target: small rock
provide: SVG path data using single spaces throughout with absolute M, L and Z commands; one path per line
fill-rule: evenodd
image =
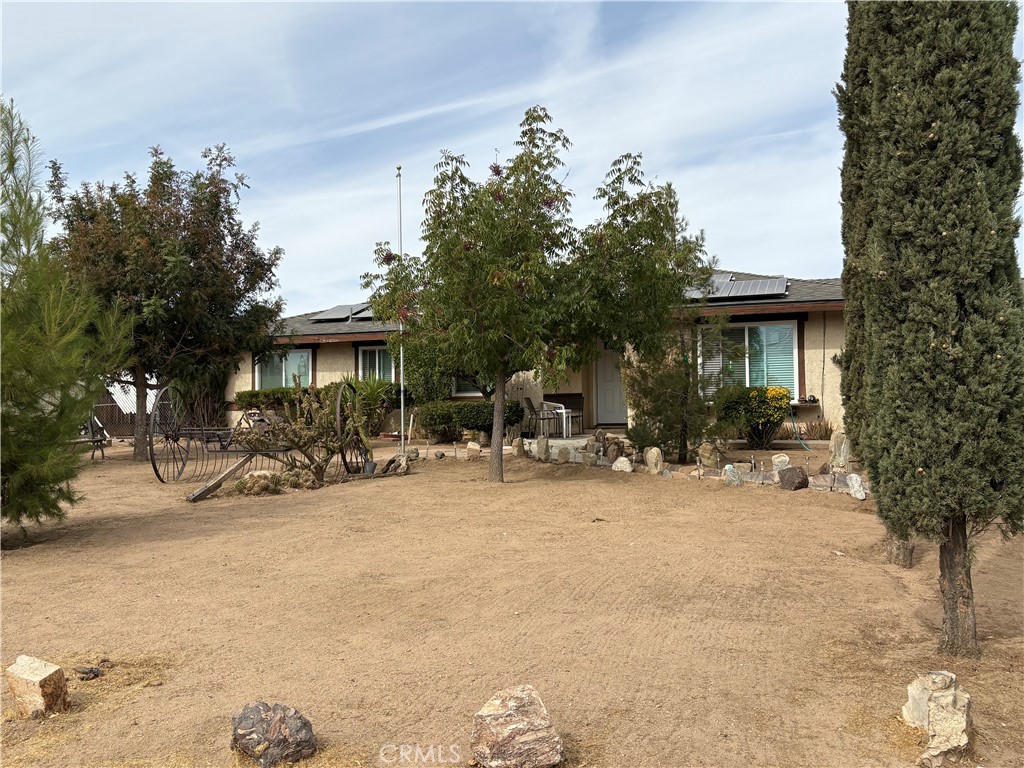
M 624 447 L 621 441 L 616 440 L 608 442 L 606 449 L 605 454 L 610 461 L 614 462 L 618 459 L 623 456 L 624 451 Z
M 626 457 L 622 456 L 612 462 L 612 471 L 629 472 L 633 472 L 633 465 Z
M 850 495 L 857 500 L 865 500 L 867 495 L 863 487 L 862 480 L 859 474 L 850 474 L 847 478 Z
M 669 478 L 673 478 L 674 474 L 672 470 L 666 468 L 661 471 L 660 474 L 663 477 Z
M 803 489 L 808 487 L 809 483 L 806 472 L 803 467 L 795 466 L 791 466 L 778 470 L 779 482 L 779 488 L 782 490 L 793 491 Z
M 556 463 L 560 464 L 564 464 L 569 463 L 570 459 L 570 453 L 569 448 L 564 446 L 560 448 L 559 447 L 556 458 Z
M 467 443 L 466 458 L 471 461 L 479 459 L 481 455 L 481 445 L 477 442 L 471 441 Z
M 446 456 L 445 452 L 440 450 L 438 450 L 434 452 L 434 457 L 437 459 L 444 459 Z
M 832 470 L 830 465 L 828 462 L 824 462 L 819 468 L 816 474 L 821 475 L 832 474 Z
M 790 464 L 790 458 L 788 455 L 780 453 L 772 456 L 772 464 L 773 470 L 777 471 L 789 466 Z
M 81 681 L 90 681 L 98 678 L 104 675 L 104 670 L 98 667 L 75 667 L 75 671 L 78 675 L 78 679 Z
M 394 475 L 399 476 L 408 474 L 410 466 L 410 459 L 408 454 L 398 454 L 387 461 L 381 473 L 384 475 Z
M 473 718 L 471 747 L 475 761 L 485 768 L 544 768 L 555 765 L 563 759 L 563 744 L 537 691 L 531 685 L 521 685 L 497 692 Z
M 6 679 L 20 715 L 27 718 L 36 717 L 66 710 L 68 702 L 68 695 L 65 674 L 61 667 L 41 659 L 21 654 L 11 666 L 6 669 Z
M 743 473 L 744 472 L 752 472 L 755 468 L 753 462 L 733 462 L 732 466 L 739 472 Z
M 270 705 L 261 701 L 246 704 L 234 717 L 231 749 L 240 751 L 253 759 L 262 768 L 267 768 L 281 762 L 295 762 L 316 753 L 316 742 L 310 721 L 295 709 L 281 704 Z
M 535 447 L 536 457 L 537 461 L 546 462 L 550 461 L 551 456 L 550 449 L 550 443 L 548 438 L 542 436 L 537 438 Z

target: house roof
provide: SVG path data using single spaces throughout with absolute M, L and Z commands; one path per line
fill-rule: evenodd
M 357 303 L 337 306 L 325 311 L 312 312 L 283 319 L 285 333 L 277 338 L 282 342 L 293 341 L 299 338 L 307 342 L 350 341 L 366 340 L 370 341 L 383 340 L 391 333 L 398 330 L 398 324 L 375 321 L 369 303 Z
M 779 312 L 841 310 L 844 304 L 840 278 L 807 279 L 787 278 L 782 275 L 763 275 L 751 273 L 716 270 L 713 277 L 711 294 L 707 296 L 706 314 L 713 314 L 723 310 L 729 310 L 730 314 L 757 314 Z

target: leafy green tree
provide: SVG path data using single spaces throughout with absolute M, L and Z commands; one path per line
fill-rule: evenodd
M 596 357 L 601 339 L 624 351 L 630 345 L 638 352 L 646 352 L 662 334 L 662 326 L 670 319 L 668 302 L 679 303 L 683 293 L 657 282 L 663 274 L 688 271 L 699 250 L 699 241 L 684 240 L 676 196 L 670 185 L 655 188 L 644 184 L 638 156 L 625 155 L 616 162 L 597 195 L 606 205 L 606 219 L 579 233 L 570 219 L 572 194 L 558 177 L 570 142 L 562 131 L 549 128 L 551 118 L 542 106 L 527 110 L 516 146 L 519 152 L 504 164 L 493 163 L 487 180 L 478 183 L 468 178 L 465 158 L 443 151 L 432 188 L 425 197 L 424 256 L 393 253 L 385 242 L 377 248 L 377 263 L 382 272 L 364 276 L 366 287 L 375 286 L 374 307 L 377 316 L 404 321 L 406 346 L 432 345 L 441 370 L 466 372 L 465 378 L 494 387 L 491 480 L 501 483 L 506 383 L 516 372 L 533 371 L 550 381 Z
M 849 49 L 839 100 L 847 146 L 843 194 L 847 256 L 843 282 L 855 290 L 843 363 L 858 448 L 871 476 L 879 514 L 892 534 L 902 539 L 916 533 L 939 542 L 940 588 L 944 609 L 940 650 L 953 655 L 979 656 L 969 550 L 972 538 L 993 525 L 1008 537 L 1024 530 L 1024 295 L 1014 242 L 1021 224 L 1013 209 L 1022 179 L 1020 143 L 1012 128 L 1019 103 L 1019 64 L 1012 53 L 1019 12 L 1014 3 L 851 3 Z
M 258 223 L 246 228 L 240 219 L 238 204 L 246 177 L 230 173 L 236 162 L 223 145 L 203 151 L 206 169 L 192 172 L 177 169 L 158 147 L 153 149 L 148 181 L 143 188 L 133 174 L 126 174 L 123 184 L 85 184 L 71 193 L 60 165 L 51 162 L 51 194 L 57 205 L 55 215 L 65 231 L 54 240 L 68 269 L 92 289 L 106 307 L 117 306 L 134 316 L 133 342 L 129 364 L 116 380 L 136 386 L 135 459 L 146 458 L 146 391 L 179 379 L 192 384 L 192 390 L 208 389 L 236 369 L 244 353 L 251 352 L 257 360 L 271 354 L 283 304 L 270 294 L 277 284 L 275 271 L 283 252 L 279 247 L 265 251 L 257 245 Z M 222 391 L 206 396 L 223 397 Z
M 117 312 L 102 312 L 96 299 L 82 286 L 75 284 L 44 241 L 47 206 L 39 181 L 39 146 L 12 102 L 0 103 L 0 132 L 2 209 L 0 213 L 3 300 L 0 306 L 0 323 L 3 329 L 0 356 L 0 389 L 2 393 L 2 425 L 0 429 L 0 468 L 2 495 L 2 519 L 17 524 L 65 516 L 64 505 L 73 505 L 80 497 L 69 484 L 80 472 L 81 458 L 70 449 L 70 441 L 77 437 L 103 387 L 102 375 L 124 363 L 129 327 Z

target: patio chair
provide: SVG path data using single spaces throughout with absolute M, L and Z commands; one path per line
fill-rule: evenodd
M 542 403 L 542 409 L 538 410 L 530 397 L 525 397 L 524 402 L 527 413 L 527 431 L 529 431 L 532 437 L 537 438 L 538 427 L 542 429 L 545 436 L 548 434 L 547 426 L 548 422 L 553 423 L 560 421 L 560 414 L 553 410 L 545 409 L 543 406 L 547 404 Z

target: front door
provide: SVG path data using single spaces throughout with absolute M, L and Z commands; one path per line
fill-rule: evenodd
M 595 366 L 597 414 L 596 415 L 598 424 L 625 424 L 627 420 L 627 412 L 619 367 L 619 355 L 613 350 L 604 349 Z

